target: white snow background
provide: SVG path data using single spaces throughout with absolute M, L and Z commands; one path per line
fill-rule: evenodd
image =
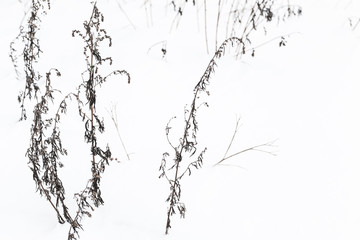
M 114 155 L 121 163 L 111 162 L 101 180 L 102 194 L 105 204 L 94 211 L 92 218 L 85 218 L 79 239 L 174 240 L 187 239 L 298 240 L 360 240 L 360 87 L 359 81 L 360 39 L 360 26 L 352 30 L 348 18 L 360 18 L 359 1 L 337 0 L 297 1 L 303 7 L 303 15 L 279 24 L 270 24 L 267 37 L 257 33 L 253 39 L 255 46 L 275 37 L 290 34 L 286 46 L 280 48 L 278 39 L 257 49 L 253 58 L 247 55 L 237 61 L 231 52 L 221 59 L 210 81 L 209 108 L 203 107 L 198 111 L 199 131 L 199 149 L 209 148 L 204 157 L 204 166 L 182 180 L 182 199 L 187 209 L 185 220 L 174 214 L 169 236 L 164 234 L 169 186 L 165 179 L 159 179 L 159 168 L 163 152 L 171 151 L 165 137 L 165 127 L 171 117 L 178 116 L 173 122 L 172 137 L 176 142 L 184 125 L 183 118 L 184 105 L 191 103 L 193 88 L 203 74 L 214 52 L 214 29 L 217 1 L 208 1 L 209 41 L 210 54 L 206 53 L 202 9 L 198 21 L 195 8 L 188 6 L 178 27 L 169 32 L 174 13 L 165 7 L 168 1 L 152 1 L 153 23 L 149 21 L 142 1 L 103 0 L 98 3 L 99 10 L 105 15 L 104 27 L 113 39 L 113 46 L 108 49 L 104 47 L 104 55 L 113 57 L 113 65 L 104 70 L 126 69 L 131 75 L 131 83 L 127 84 L 126 79 L 114 77 L 104 84 L 98 93 L 97 112 L 105 119 L 105 130 L 100 145 L 109 144 Z M 9 55 L 9 44 L 16 36 L 30 1 L 2 0 L 0 17 L 1 41 L 0 77 L 1 81 L 0 106 L 1 157 L 0 180 L 0 240 L 51 240 L 67 238 L 68 224 L 60 225 L 50 204 L 35 191 L 35 186 L 25 153 L 29 144 L 32 109 L 29 102 L 27 121 L 19 122 L 20 110 L 16 96 L 24 87 L 24 79 L 17 80 Z M 81 74 L 86 68 L 83 53 L 83 41 L 78 37 L 70 37 L 73 29 L 83 30 L 82 23 L 90 17 L 92 7 L 89 1 L 53 0 L 47 16 L 43 17 L 39 36 L 42 52 L 37 68 L 43 76 L 52 67 L 59 69 L 63 76 L 52 78 L 53 85 L 64 93 L 71 91 L 81 82 Z M 90 147 L 83 142 L 83 127 L 75 104 L 70 104 L 67 115 L 62 117 L 61 130 L 64 146 L 70 154 L 62 159 L 65 167 L 60 170 L 71 211 L 75 210 L 73 194 L 83 188 L 90 174 Z M 241 118 L 241 126 L 229 153 L 234 153 L 248 147 L 278 139 L 271 150 L 275 155 L 252 151 L 231 158 L 222 166 L 212 166 L 223 157 L 233 134 L 237 117 Z M 127 159 L 108 112 L 115 105 L 117 110 L 119 129 L 131 159 Z M 161 41 L 166 41 L 167 55 L 162 59 L 161 50 Z M 122 6 L 135 27 L 130 24 L 118 4 Z

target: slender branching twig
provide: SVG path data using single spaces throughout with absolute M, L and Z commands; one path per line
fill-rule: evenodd
M 236 123 L 236 124 L 233 136 L 232 137 L 227 149 L 223 157 L 223 159 L 226 157 L 230 149 L 233 142 L 238 131 L 240 118 L 237 118 Z
M 144 1 L 143 5 L 145 9 L 146 15 L 147 26 L 149 27 L 153 26 L 152 5 L 152 1 L 150 0 L 144 0 Z
M 134 30 L 136 30 L 136 26 L 135 26 L 126 12 L 121 5 L 118 0 L 116 0 L 116 2 L 121 12 L 123 13 L 127 20 L 130 24 Z
M 360 18 L 358 17 L 357 17 L 353 19 L 352 18 L 348 18 L 350 27 L 351 27 L 352 31 L 353 31 L 357 28 L 360 23 Z M 356 21 L 353 21 L 354 20 Z
M 109 110 L 111 111 L 107 111 L 112 120 L 113 123 L 116 129 L 118 137 L 119 137 L 122 147 L 125 153 L 128 160 L 130 160 L 130 156 L 129 153 L 128 153 L 123 140 L 121 136 L 118 124 L 117 111 L 116 106 L 114 106 Z
M 216 21 L 215 40 L 215 51 L 217 50 L 218 38 L 218 33 L 219 27 L 220 17 L 222 9 L 222 7 L 221 0 L 218 0 L 218 6 L 217 17 Z
M 221 164 L 225 161 L 240 154 L 250 151 L 258 151 L 266 153 L 271 155 L 276 156 L 276 154 L 270 151 L 264 149 L 264 148 L 271 147 L 275 147 L 274 144 L 277 141 L 275 140 L 271 141 L 261 144 L 250 147 L 242 150 L 230 155 L 228 155 L 228 153 L 233 143 L 238 131 L 240 119 L 237 119 L 235 129 L 232 137 L 225 153 L 222 159 L 212 166 L 217 166 Z
M 166 44 L 167 46 L 167 41 L 165 40 L 161 41 L 155 43 L 148 48 L 147 54 L 149 54 L 149 53 L 154 47 L 160 45 L 161 43 L 161 52 L 163 60 L 165 58 L 167 53 L 167 49 Z
M 207 28 L 208 30 L 207 23 L 207 8 L 206 1 L 208 0 L 204 0 L 204 24 L 205 32 L 204 30 L 205 35 L 206 49 L 207 54 L 209 54 L 208 38 Z

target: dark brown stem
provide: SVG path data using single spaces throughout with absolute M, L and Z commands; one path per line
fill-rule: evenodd
M 175 174 L 173 183 L 172 188 L 170 203 L 170 206 L 168 210 L 167 217 L 166 229 L 165 234 L 168 234 L 168 231 L 171 226 L 170 227 L 170 222 L 171 210 L 172 208 L 175 204 L 174 200 L 176 191 L 176 184 L 178 179 L 179 167 L 181 159 L 181 157 L 179 160 L 178 156 L 182 157 L 182 153 L 185 147 L 185 144 L 186 138 L 188 134 L 190 122 L 196 109 L 195 108 L 195 107 L 197 96 L 199 92 L 199 88 L 197 88 L 195 92 L 193 101 L 191 106 L 191 110 L 188 117 L 186 121 L 183 137 L 182 139 L 180 151 L 175 154 L 177 154 L 176 159 Z
M 38 184 L 41 188 L 42 190 L 45 194 L 47 199 L 50 203 L 52 207 L 53 207 L 56 212 L 58 216 L 58 219 L 62 222 L 60 223 L 65 223 L 65 222 L 58 210 L 52 201 L 51 198 L 48 193 L 44 188 L 42 183 L 39 179 Z
M 94 147 L 95 149 L 94 134 L 94 108 L 91 101 L 90 102 L 90 108 L 91 114 L 90 118 L 91 126 L 91 137 L 92 145 L 91 149 L 92 159 L 92 169 L 95 169 L 95 160 Z M 94 63 L 93 46 L 94 48 L 93 39 L 91 32 L 88 32 L 88 33 L 90 37 L 90 44 L 91 42 L 90 49 L 90 60 L 91 58 L 90 66 L 89 81 L 91 81 L 92 85 L 93 88 L 94 84 L 94 67 L 93 65 Z M 74 219 L 71 224 L 68 235 L 68 238 L 71 239 L 71 229 L 73 229 L 76 233 L 77 223 L 77 219 L 78 219 L 80 215 L 81 210 L 80 212 L 81 207 L 79 205 L 79 208 Z M 95 1 L 92 14 L 88 23 L 88 26 L 87 31 L 90 31 L 90 26 L 89 26 L 94 15 L 96 6 L 96 2 Z

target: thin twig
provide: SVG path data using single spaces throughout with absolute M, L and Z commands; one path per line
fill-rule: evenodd
M 233 0 L 231 4 L 231 5 L 228 17 L 226 28 L 226 38 L 228 38 L 228 31 L 230 19 L 233 12 L 233 8 L 235 1 L 236 0 Z
M 275 37 L 260 44 L 254 47 L 253 47 L 246 49 L 245 50 L 245 51 L 249 51 L 251 49 L 253 50 L 259 48 L 272 42 L 278 39 L 280 39 L 284 37 L 289 37 L 294 34 L 301 34 L 301 32 L 294 32 L 284 35 L 280 35 Z
M 276 154 L 272 152 L 261 149 L 259 148 L 264 147 L 274 147 L 273 143 L 277 140 L 274 140 L 263 144 L 261 144 L 251 147 L 248 148 L 240 151 L 229 156 L 225 157 L 221 160 L 212 166 L 216 166 L 220 164 L 226 160 L 235 156 L 243 153 L 249 151 L 258 151 L 270 154 L 271 155 L 276 156 Z
M 110 109 L 110 113 L 107 109 L 107 111 L 111 118 L 113 122 L 117 132 L 119 138 L 123 148 L 126 154 L 128 160 L 130 160 L 130 158 L 129 153 L 128 153 L 123 140 L 122 141 L 122 137 L 121 137 L 118 125 L 118 121 L 117 116 L 116 108 L 114 105 L 111 110 Z
M 149 53 L 154 47 L 158 45 L 163 44 L 163 46 L 166 46 L 167 41 L 165 40 L 161 41 L 160 41 L 156 43 L 155 43 L 148 48 L 147 54 L 149 54 Z
M 356 29 L 360 22 L 360 17 L 352 29 L 354 31 Z
M 218 11 L 217 15 L 216 28 L 215 43 L 215 51 L 217 50 L 218 36 L 218 31 L 220 18 L 221 10 L 221 0 L 219 0 L 218 3 Z
M 209 53 L 208 39 L 207 26 L 207 11 L 206 0 L 204 0 L 204 21 L 205 33 L 206 49 L 208 55 Z
M 235 128 L 234 133 L 231 140 L 229 145 L 223 157 L 223 160 L 227 155 L 229 150 L 233 142 L 238 130 L 238 127 L 240 119 L 241 118 L 237 118 L 236 123 L 236 124 Z
M 145 9 L 146 15 L 147 26 L 150 27 L 154 26 L 153 25 L 152 8 L 152 4 L 151 0 L 144 0 L 144 3 L 143 4 Z M 147 5 L 149 5 L 149 9 L 148 7 Z
M 119 0 L 116 0 L 116 2 L 119 8 L 126 18 L 130 24 L 133 28 L 135 31 L 136 29 L 136 27 L 135 26 L 127 14 L 122 7 L 118 1 Z
M 240 118 L 237 118 L 236 120 L 236 124 L 233 136 L 232 137 L 225 153 L 223 157 L 220 161 L 213 165 L 214 166 L 216 166 L 220 164 L 226 160 L 242 153 L 249 151 L 257 151 L 264 152 L 275 156 L 277 155 L 272 152 L 261 149 L 263 147 L 274 147 L 274 145 L 273 145 L 276 140 L 271 141 L 266 143 L 261 144 L 251 147 L 245 149 L 228 156 L 228 153 L 233 143 L 238 131 Z

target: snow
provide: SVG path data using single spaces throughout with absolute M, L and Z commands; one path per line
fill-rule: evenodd
M 210 84 L 209 108 L 203 107 L 198 111 L 199 131 L 199 149 L 207 148 L 202 169 L 193 171 L 191 176 L 182 179 L 182 200 L 187 208 L 185 219 L 174 214 L 169 235 L 164 235 L 169 187 L 166 181 L 158 178 L 162 154 L 171 150 L 166 140 L 165 127 L 171 117 L 176 116 L 170 135 L 176 142 L 182 130 L 184 105 L 192 103 L 192 90 L 206 68 L 214 49 L 214 29 L 209 27 L 209 39 L 210 54 L 206 54 L 202 16 L 198 29 L 196 12 L 189 4 L 178 28 L 169 32 L 174 13 L 165 8 L 167 1 L 153 1 L 153 26 L 148 26 L 143 1 L 99 1 L 99 8 L 105 15 L 104 27 L 114 40 L 111 49 L 104 48 L 104 54 L 112 56 L 114 64 L 103 69 L 104 73 L 116 69 L 126 69 L 132 77 L 129 85 L 125 78 L 112 78 L 99 90 L 98 113 L 105 118 L 106 132 L 101 139 L 103 147 L 108 143 L 120 163 L 112 162 L 105 171 L 101 184 L 105 204 L 94 211 L 92 218 L 84 218 L 80 239 L 229 239 L 258 240 L 262 239 L 353 240 L 360 238 L 360 174 L 360 124 L 360 90 L 358 64 L 360 53 L 360 26 L 352 31 L 348 18 L 357 18 L 360 7 L 357 1 L 298 1 L 303 8 L 303 15 L 269 28 L 268 35 L 255 38 L 256 45 L 278 36 L 290 34 L 285 47 L 278 48 L 278 40 L 257 48 L 254 58 L 247 56 L 236 60 L 231 53 L 220 59 Z M 36 192 L 25 153 L 29 143 L 32 109 L 28 101 L 28 121 L 18 122 L 20 111 L 17 101 L 17 93 L 24 88 L 24 80 L 17 80 L 9 55 L 9 43 L 16 37 L 27 3 L 7 0 L 2 5 L 4 10 L 0 16 L 1 30 L 1 64 L 0 79 L 4 82 L 0 95 L 1 106 L 0 143 L 1 157 L 0 239 L 8 240 L 27 239 L 66 239 L 69 226 L 58 224 L 55 213 L 48 202 Z M 89 18 L 92 6 L 86 1 L 63 1 L 52 1 L 52 8 L 43 20 L 39 35 L 43 53 L 40 57 L 39 70 L 43 75 L 52 67 L 58 68 L 63 76 L 52 79 L 54 86 L 66 94 L 81 82 L 81 74 L 86 67 L 83 57 L 83 43 L 79 37 L 71 38 L 71 30 L 81 29 L 83 21 Z M 61 171 L 71 211 L 76 210 L 72 195 L 83 188 L 90 174 L 90 147 L 83 142 L 83 125 L 77 115 L 77 107 L 73 103 L 61 123 L 63 141 L 70 154 L 60 160 L 66 165 Z M 271 150 L 276 156 L 254 151 L 246 152 L 226 161 L 227 165 L 213 167 L 223 157 L 232 136 L 238 116 L 241 124 L 229 154 L 255 145 L 278 139 Z M 120 132 L 131 158 L 127 159 L 108 112 L 113 106 L 117 109 Z M 213 24 L 217 3 L 209 4 L 209 26 Z M 121 4 L 136 28 L 135 30 L 116 4 Z M 161 53 L 161 41 L 165 41 L 167 53 L 164 58 Z

